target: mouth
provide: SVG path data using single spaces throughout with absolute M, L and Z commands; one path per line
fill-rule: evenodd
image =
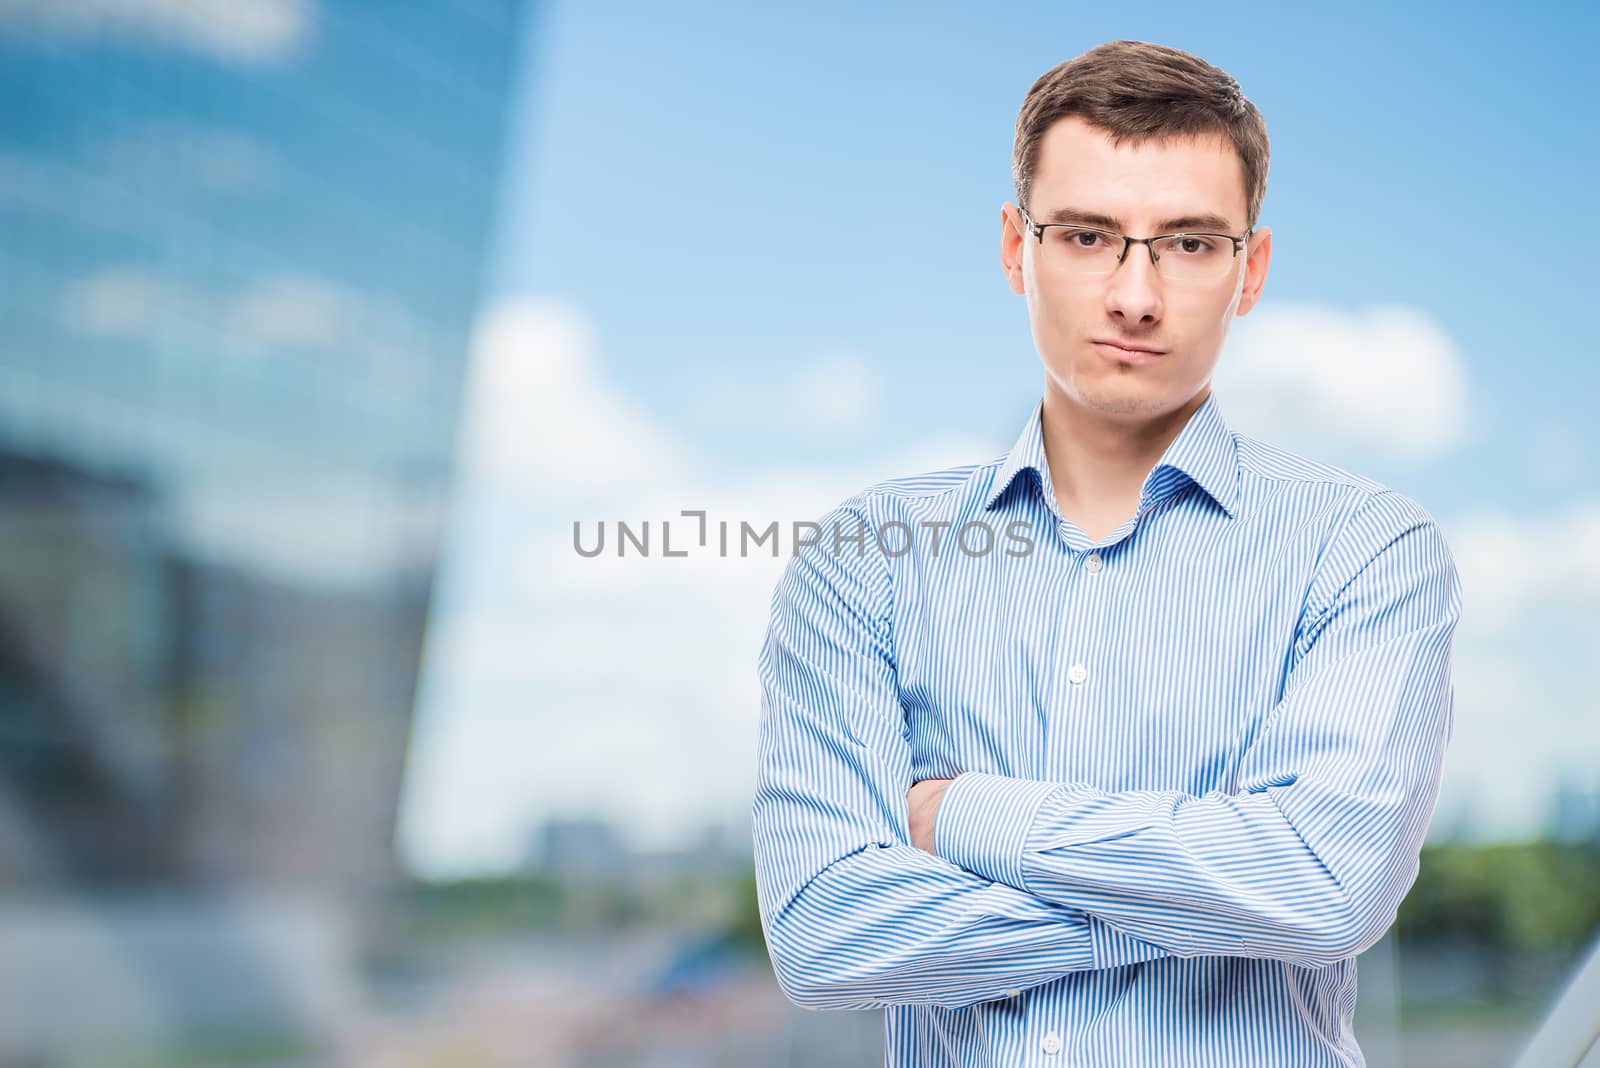
M 1123 362 L 1140 363 L 1154 362 L 1166 354 L 1158 350 L 1134 346 L 1127 346 L 1108 341 L 1094 340 L 1093 344 L 1101 353 L 1109 358 Z

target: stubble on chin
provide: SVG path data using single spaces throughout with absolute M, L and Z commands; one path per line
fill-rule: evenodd
M 1158 397 L 1147 395 L 1134 387 L 1125 389 L 1094 389 L 1085 393 L 1085 402 L 1088 407 L 1108 415 L 1123 417 L 1137 417 L 1152 416 L 1163 410 Z
M 1121 374 L 1113 373 L 1101 376 L 1083 375 L 1064 379 L 1056 375 L 1055 387 L 1083 408 L 1109 417 L 1124 418 L 1152 417 L 1164 411 L 1163 397 L 1151 389 L 1152 383 L 1136 380 L 1141 376 L 1139 371 L 1131 369 Z

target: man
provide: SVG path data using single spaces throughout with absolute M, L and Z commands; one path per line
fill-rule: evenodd
M 1012 291 L 1024 297 L 1045 377 L 1043 396 L 1009 454 L 987 463 L 887 481 L 849 498 L 822 519 L 823 537 L 796 552 L 777 587 L 758 667 L 764 691 L 754 823 L 760 910 L 776 975 L 788 998 L 808 1008 L 885 1008 L 888 1065 L 1363 1065 L 1353 1028 L 1357 955 L 1381 938 L 1414 878 L 1452 724 L 1451 644 L 1461 605 L 1456 566 L 1433 518 L 1414 501 L 1373 481 L 1229 430 L 1209 383 L 1231 320 L 1257 304 L 1267 275 L 1272 234 L 1256 225 L 1268 168 L 1264 121 L 1230 76 L 1181 50 L 1117 40 L 1054 68 L 1033 85 L 1018 117 L 1013 166 L 1018 201 L 1002 208 L 1001 262 Z

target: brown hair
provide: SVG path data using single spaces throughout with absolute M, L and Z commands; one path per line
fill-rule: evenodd
M 1270 147 L 1264 120 L 1255 106 L 1243 95 L 1238 82 L 1226 72 L 1185 51 L 1142 41 L 1119 40 L 1101 44 L 1047 71 L 1029 89 L 1017 118 L 1012 167 L 1019 205 L 1026 207 L 1042 137 L 1057 120 L 1075 115 L 1108 132 L 1114 145 L 1130 139 L 1136 143 L 1219 134 L 1234 145 L 1242 164 L 1247 213 L 1246 227 L 1255 228 L 1266 185 Z

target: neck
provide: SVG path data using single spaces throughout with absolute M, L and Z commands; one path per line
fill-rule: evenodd
M 1047 380 L 1041 417 L 1043 445 L 1058 505 L 1070 517 L 1116 511 L 1133 511 L 1146 478 L 1163 453 L 1210 394 L 1210 385 L 1175 410 L 1154 414 L 1116 415 L 1085 406 Z

